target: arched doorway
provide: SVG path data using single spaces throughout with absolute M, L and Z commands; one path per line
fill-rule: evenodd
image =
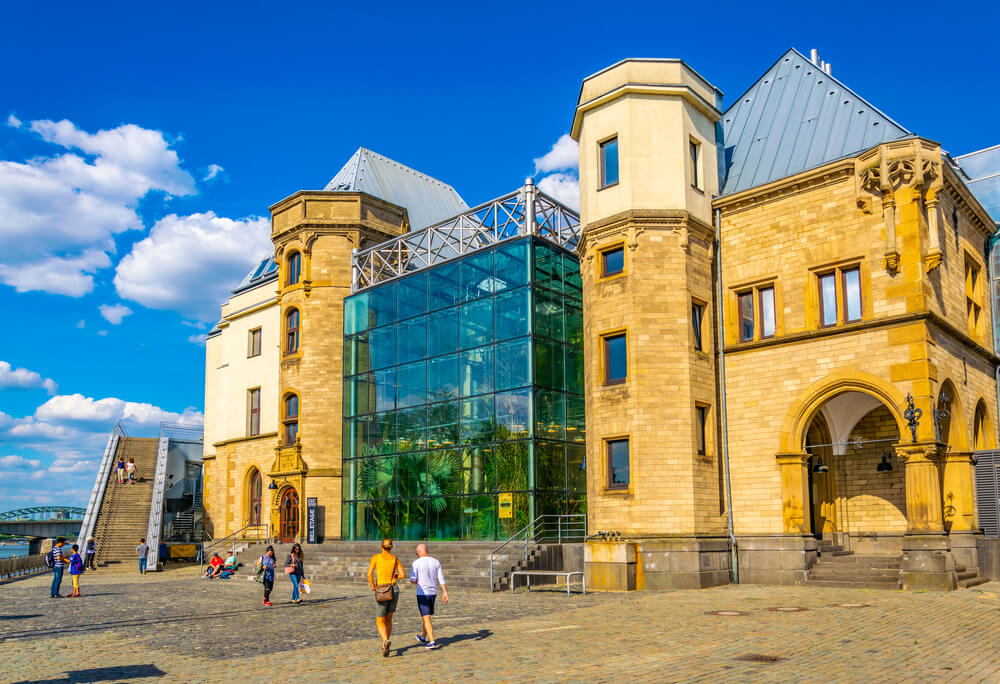
M 249 498 L 248 503 L 248 525 L 255 526 L 260 526 L 262 523 L 262 498 L 263 492 L 261 472 L 255 468 L 250 475 L 248 489 Z
M 279 506 L 279 543 L 289 543 L 293 542 L 299 531 L 299 498 L 295 489 L 289 486 L 282 494 Z

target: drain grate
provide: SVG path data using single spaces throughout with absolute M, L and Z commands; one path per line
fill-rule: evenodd
M 759 654 L 744 654 L 746 655 L 739 656 L 733 659 L 740 661 L 763 663 L 774 663 L 785 660 L 788 658 L 779 656 Z

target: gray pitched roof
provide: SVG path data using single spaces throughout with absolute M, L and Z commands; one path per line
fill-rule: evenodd
M 741 97 L 723 115 L 726 175 L 721 195 L 731 194 L 762 185 L 857 153 L 881 143 L 911 135 L 908 131 L 794 49 L 790 49 Z
M 469 207 L 451 186 L 365 148 L 361 147 L 357 151 L 325 187 L 326 191 L 341 191 L 364 192 L 407 209 L 411 230 L 419 230 L 465 211 Z

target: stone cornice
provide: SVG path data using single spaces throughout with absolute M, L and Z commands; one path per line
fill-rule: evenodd
M 724 214 L 728 212 L 735 212 L 813 190 L 851 178 L 854 174 L 855 162 L 853 158 L 838 160 L 838 161 L 760 186 L 737 193 L 713 199 L 713 208 L 721 210 Z
M 610 237 L 625 235 L 627 248 L 634 250 L 637 246 L 638 236 L 647 231 L 663 230 L 678 233 L 681 237 L 681 246 L 686 249 L 689 234 L 693 233 L 697 237 L 710 242 L 714 239 L 714 228 L 709 224 L 705 223 L 683 210 L 657 210 L 635 209 L 622 212 L 588 224 L 583 228 L 577 250 L 578 254 L 582 259 L 586 255 L 589 245 L 601 242 Z
M 663 84 L 631 82 L 622 84 L 611 90 L 578 105 L 575 111 L 570 136 L 575 140 L 579 140 L 583 116 L 586 112 L 628 95 L 646 95 L 674 97 L 684 100 L 696 108 L 713 123 L 721 120 L 721 113 L 714 105 L 706 100 L 689 86 L 678 84 Z
M 212 443 L 212 446 L 217 448 L 233 444 L 247 442 L 271 439 L 275 439 L 279 434 L 276 432 L 269 432 L 258 435 L 233 438 Z

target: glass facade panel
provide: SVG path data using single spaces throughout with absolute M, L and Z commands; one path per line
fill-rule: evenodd
M 582 310 L 579 266 L 575 256 L 538 238 L 522 237 L 365 290 L 345 299 L 343 469 L 345 477 L 342 533 L 349 539 L 376 539 L 386 535 L 401 539 L 504 539 L 543 512 L 585 511 L 585 495 Z M 513 495 L 511 517 L 499 518 L 499 493 Z

